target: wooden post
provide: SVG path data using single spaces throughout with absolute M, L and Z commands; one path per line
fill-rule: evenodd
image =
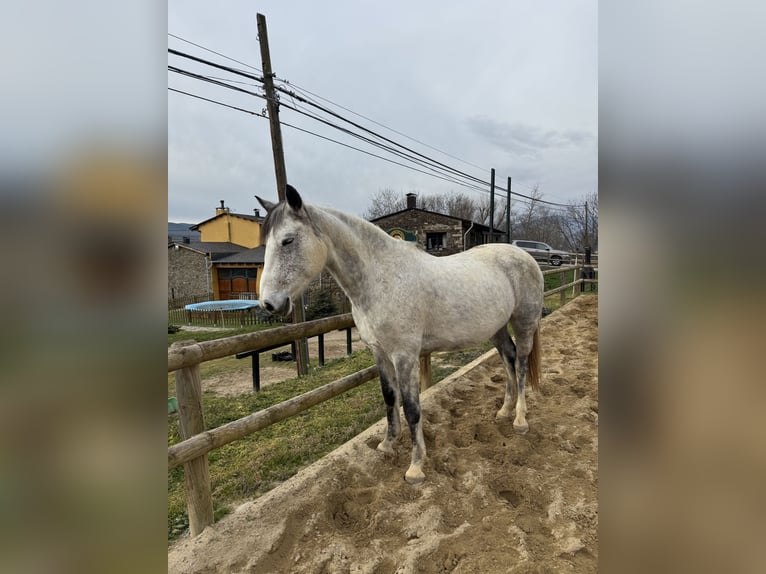
M 421 392 L 425 390 L 431 386 L 431 354 L 425 355 L 420 355 L 420 388 Z
M 320 366 L 324 366 L 325 361 L 324 348 L 324 334 L 318 334 L 318 361 Z
M 573 274 L 573 282 L 577 281 L 577 275 L 579 268 L 580 267 L 575 267 Z M 576 285 L 572 285 L 572 298 L 574 298 L 576 294 Z
M 213 523 L 213 507 L 207 453 L 184 464 L 184 477 L 190 533 L 192 537 L 196 536 Z M 181 439 L 185 440 L 204 431 L 204 423 L 202 409 L 201 377 L 199 363 L 194 365 L 175 371 L 176 393 L 178 407 Z M 172 347 L 178 348 L 197 343 L 192 340 L 175 342 Z
M 260 352 L 256 350 L 253 352 L 251 360 L 252 375 L 253 387 L 254 392 L 260 392 Z
M 279 116 L 279 110 L 278 97 L 274 88 L 273 79 L 275 75 L 272 70 L 266 22 L 264 14 L 257 13 L 257 22 L 258 38 L 260 46 L 264 84 L 264 90 L 266 97 L 271 136 L 278 196 L 281 201 L 285 199 L 287 180 Z M 296 341 L 297 350 L 296 359 L 297 372 L 299 376 L 308 375 L 308 344 L 306 338 Z M 305 321 L 305 315 L 303 303 L 303 296 L 293 307 L 293 322 L 297 324 Z
M 564 289 L 560 291 L 560 306 L 564 306 L 566 302 L 566 290 Z M 566 285 L 565 280 L 565 272 L 561 271 L 559 275 L 560 279 L 560 286 Z
M 495 169 L 492 167 L 491 172 L 490 202 L 489 236 L 488 243 L 494 243 L 494 203 L 495 181 Z

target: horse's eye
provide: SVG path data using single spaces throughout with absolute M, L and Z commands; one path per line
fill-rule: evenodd
M 294 238 L 290 237 L 285 239 L 282 242 L 282 246 L 285 246 L 293 242 L 294 240 Z

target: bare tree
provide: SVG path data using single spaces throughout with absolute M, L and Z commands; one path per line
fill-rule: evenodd
M 475 211 L 475 203 L 473 199 L 462 193 L 452 191 L 446 194 L 424 194 L 418 195 L 417 206 L 422 209 L 469 220 L 473 219 Z M 365 218 L 372 219 L 400 211 L 406 208 L 406 195 L 388 188 L 379 190 L 371 199 L 371 206 L 362 214 Z
M 582 251 L 586 245 L 590 245 L 593 249 L 598 249 L 598 194 L 594 192 L 586 195 L 576 201 L 571 203 L 565 214 L 558 219 L 558 228 L 565 242 L 567 249 L 572 250 Z M 587 218 L 586 215 L 586 204 L 587 206 Z
M 474 200 L 464 194 L 455 192 L 450 192 L 445 198 L 447 213 L 450 215 L 466 220 L 472 220 L 474 215 Z
M 406 197 L 405 195 L 390 188 L 384 188 L 377 191 L 372 197 L 370 203 L 370 207 L 364 212 L 363 217 L 367 219 L 373 219 L 399 211 L 406 208 Z
M 513 226 L 514 228 L 514 236 L 517 238 L 536 239 L 544 242 L 546 222 L 548 213 L 544 205 L 538 200 L 542 199 L 542 194 L 539 189 L 539 185 L 536 185 L 529 194 L 530 200 L 526 200 L 517 201 L 518 211 L 515 213 Z
M 490 216 L 490 196 L 487 194 L 474 202 L 475 207 L 474 212 L 474 220 L 478 223 L 489 226 Z M 500 199 L 500 196 L 496 195 L 494 209 L 494 225 L 496 229 L 505 229 L 505 223 L 506 199 Z

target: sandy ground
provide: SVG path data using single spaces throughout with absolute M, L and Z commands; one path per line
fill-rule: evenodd
M 581 296 L 542 321 L 543 381 L 541 393 L 528 393 L 530 433 L 518 436 L 509 423 L 497 424 L 493 418 L 503 398 L 502 365 L 493 350 L 422 394 L 425 436 L 428 452 L 425 483 L 413 488 L 402 479 L 409 461 L 410 434 L 405 430 L 392 458 L 374 450 L 385 430 L 383 420 L 259 499 L 244 504 L 193 540 L 181 539 L 169 550 L 168 571 L 182 573 L 244 572 L 265 573 L 478 573 L 595 572 L 597 568 L 597 452 L 598 448 L 597 339 L 597 298 Z

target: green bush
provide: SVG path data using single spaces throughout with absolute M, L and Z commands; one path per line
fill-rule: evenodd
M 316 296 L 310 305 L 307 306 L 306 313 L 306 320 L 313 320 L 338 314 L 338 309 L 329 290 L 323 288 Z

